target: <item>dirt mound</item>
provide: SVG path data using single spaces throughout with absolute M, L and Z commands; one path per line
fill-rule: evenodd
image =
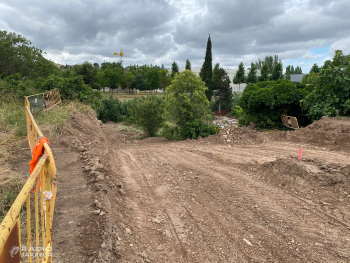
M 335 186 L 339 184 L 346 187 L 350 184 L 350 175 L 349 177 L 350 166 L 343 164 L 344 165 L 321 162 L 320 160 L 308 158 L 302 160 L 302 162 L 298 162 L 296 158 L 293 156 L 286 158 L 278 158 L 274 161 L 265 163 L 256 167 L 260 174 L 259 176 L 266 182 L 283 188 L 285 187 L 293 190 L 298 189 L 302 189 L 302 191 L 307 191 L 311 188 L 322 186 Z
M 250 144 L 254 144 L 263 142 L 263 139 L 259 137 L 259 134 L 261 134 L 261 132 L 254 130 L 249 127 L 234 127 L 230 126 L 232 127 L 226 127 L 220 130 L 218 134 L 209 136 L 203 139 L 200 139 L 204 142 L 211 142 L 215 143 L 232 145 L 233 144 L 239 145 Z
M 309 144 L 315 146 L 326 148 L 333 150 L 342 151 L 346 151 L 350 150 L 350 119 L 330 118 L 324 117 L 319 120 L 314 122 L 310 125 L 304 128 L 293 131 L 273 133 L 268 136 L 271 138 L 277 140 L 285 140 L 297 143 L 305 144 Z

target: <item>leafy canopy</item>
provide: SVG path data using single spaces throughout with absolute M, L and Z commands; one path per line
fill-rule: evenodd
M 343 55 L 342 50 L 337 50 L 332 61 L 326 61 L 319 74 L 318 73 L 318 78 L 315 83 L 315 88 L 302 102 L 303 109 L 308 111 L 307 115 L 313 120 L 319 119 L 323 116 L 350 115 L 350 55 Z
M 278 127 L 282 125 L 280 117 L 283 114 L 301 113 L 300 100 L 302 99 L 308 94 L 311 87 L 308 87 L 304 84 L 294 84 L 287 80 L 281 79 L 277 81 L 269 81 L 259 82 L 256 84 L 248 84 L 244 90 L 239 102 L 239 106 L 243 109 L 243 113 L 240 119 L 240 123 L 246 125 L 250 123 L 251 121 L 256 122 L 258 127 Z
M 140 98 L 135 98 L 132 102 L 128 104 L 128 110 L 130 114 L 131 120 L 133 122 L 137 125 L 141 127 L 145 133 L 149 136 L 154 136 L 161 127 L 164 124 L 165 120 L 163 116 L 164 115 L 165 103 L 164 98 L 157 96 L 154 95 Z
M 207 89 L 204 82 L 192 72 L 188 70 L 186 70 L 176 75 L 170 86 L 166 87 L 166 100 L 165 117 L 173 121 L 183 130 L 187 124 L 196 121 L 205 122 L 206 120 L 211 119 L 211 115 L 209 111 L 209 102 L 206 97 L 205 92 Z

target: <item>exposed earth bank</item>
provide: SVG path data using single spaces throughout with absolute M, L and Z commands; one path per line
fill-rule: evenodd
M 77 113 L 67 124 L 58 143 L 52 145 L 58 170 L 59 184 L 53 231 L 53 246 L 56 262 L 284 262 L 350 262 L 350 132 L 350 120 L 325 118 L 299 131 L 265 133 L 245 128 L 225 128 L 217 135 L 202 139 L 179 142 L 169 141 L 163 138 L 150 138 L 140 141 L 133 140 L 118 130 L 118 124 L 101 125 L 93 115 Z M 303 147 L 303 161 L 298 162 L 299 146 Z

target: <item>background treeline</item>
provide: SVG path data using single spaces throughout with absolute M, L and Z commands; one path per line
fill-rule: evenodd
M 337 51 L 333 60 L 325 62 L 321 68 L 316 63 L 304 77 L 302 83 L 294 84 L 289 81 L 290 75 L 303 73 L 300 67 L 287 66 L 284 74 L 282 62 L 277 56 L 269 56 L 252 63 L 246 76 L 244 66 L 241 62 L 234 77 L 231 81 L 227 72 L 219 63 L 212 65 L 212 43 L 209 35 L 204 61 L 199 76 L 191 72 L 191 62 L 187 60 L 184 72 L 179 73 L 179 66 L 173 61 L 170 75 L 164 66 L 150 65 L 124 67 L 119 63 L 106 62 L 101 64 L 85 62 L 80 65 L 58 67 L 51 61 L 44 58 L 42 50 L 32 47 L 30 41 L 18 34 L 0 31 L 0 92 L 1 98 L 0 107 L 4 108 L 4 104 L 18 101 L 23 104 L 23 96 L 59 88 L 62 99 L 69 100 L 76 100 L 89 105 L 97 112 L 97 116 L 104 121 L 130 121 L 142 127 L 147 134 L 153 136 L 159 128 L 165 137 L 180 139 L 212 134 L 215 129 L 210 124 L 213 117 L 210 111 L 226 109 L 239 118 L 239 122 L 245 125 L 254 122 L 261 128 L 278 128 L 282 126 L 280 119 L 281 114 L 291 115 L 296 114 L 304 114 L 311 121 L 326 116 L 348 115 L 350 111 L 350 90 L 349 55 L 343 55 L 341 51 Z M 111 90 L 122 88 L 129 92 L 161 89 L 165 91 L 165 98 L 156 97 L 135 99 L 131 102 L 122 102 L 112 98 L 106 98 L 100 90 L 106 86 Z M 236 84 L 249 83 L 243 93 L 232 93 L 231 82 Z M 178 117 L 169 113 L 174 103 L 181 104 L 179 98 L 184 103 L 178 112 Z M 204 93 L 205 99 L 193 100 L 197 95 L 197 89 Z M 171 91 L 176 87 L 176 99 L 171 98 Z M 186 111 L 192 116 L 184 122 Z M 150 119 L 157 129 L 149 126 Z M 199 111 L 204 119 L 192 111 Z M 139 111 L 148 113 L 143 116 Z
M 315 63 L 309 73 L 303 77 L 302 83 L 293 83 L 287 80 L 267 81 L 259 82 L 255 84 L 249 84 L 245 89 L 239 101 L 239 105 L 241 109 L 239 122 L 244 125 L 254 122 L 260 127 L 266 128 L 279 127 L 282 125 L 280 119 L 281 114 L 290 115 L 295 116 L 299 114 L 303 114 L 307 117 L 309 122 L 319 119 L 323 116 L 327 116 L 331 117 L 338 116 L 348 116 L 350 113 L 350 55 L 344 55 L 339 49 L 332 60 L 326 60 L 321 68 Z

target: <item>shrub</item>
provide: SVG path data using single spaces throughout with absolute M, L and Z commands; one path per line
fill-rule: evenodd
M 59 77 L 59 76 L 52 75 L 44 79 L 40 77 L 37 81 L 40 88 L 42 92 L 56 88 L 60 89 L 60 95 L 62 99 L 74 100 L 78 100 L 86 104 L 90 104 L 92 108 L 97 109 L 101 108 L 102 93 L 97 90 L 93 90 L 90 86 L 86 85 L 84 81 L 83 76 L 78 76 L 66 78 Z
M 133 99 L 128 105 L 127 108 L 130 114 L 130 121 L 141 127 L 144 132 L 149 136 L 154 136 L 158 131 L 164 123 L 165 119 L 163 117 L 164 112 L 165 108 L 165 103 L 164 99 L 157 96 L 154 95 L 146 97 L 138 98 Z
M 176 125 L 170 125 L 165 123 L 162 130 L 161 135 L 162 136 L 171 140 L 183 140 L 184 138 L 182 134 L 182 130 Z
M 243 110 L 240 106 L 236 105 L 233 109 L 231 113 L 233 117 L 234 116 L 237 117 L 241 117 L 241 116 L 243 112 Z
M 207 136 L 216 134 L 217 130 L 218 127 L 212 124 L 211 125 L 200 121 L 196 121 L 187 123 L 184 129 L 184 136 L 185 138 L 196 139 L 200 136 L 203 137 L 207 137 Z
M 247 124 L 252 121 L 256 123 L 258 127 L 266 128 L 279 127 L 283 126 L 280 118 L 281 114 L 302 113 L 300 102 L 308 93 L 308 87 L 304 84 L 294 84 L 287 80 L 281 79 L 277 81 L 266 81 L 255 84 L 249 84 L 245 89 L 240 100 L 239 105 L 243 110 L 244 114 L 240 117 L 243 119 L 238 122 L 241 124 Z
M 166 90 L 166 108 L 165 115 L 169 120 L 174 122 L 179 128 L 182 134 L 181 137 L 185 138 L 189 134 L 186 130 L 189 124 L 198 123 L 204 123 L 208 120 L 212 120 L 212 115 L 209 108 L 209 102 L 206 97 L 205 92 L 207 89 L 204 82 L 192 72 L 190 70 L 187 70 L 175 75 L 170 86 Z
M 110 97 L 108 98 L 104 98 L 102 101 L 101 106 L 97 111 L 97 118 L 101 120 L 104 123 L 110 121 L 116 122 L 120 122 L 123 121 L 125 113 L 125 107 L 123 110 L 122 103 L 122 102 L 110 95 Z
M 307 111 L 307 114 L 312 120 L 319 119 L 323 116 L 328 116 L 330 117 L 340 115 L 349 115 L 350 95 L 350 55 L 343 55 L 342 51 L 337 50 L 332 61 L 326 61 L 320 72 L 315 80 L 315 85 L 311 93 L 304 98 L 301 103 L 304 110 Z

